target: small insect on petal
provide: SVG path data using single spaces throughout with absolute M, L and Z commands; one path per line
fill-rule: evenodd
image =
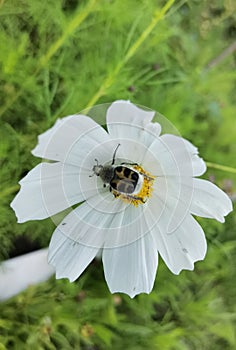
M 133 204 L 136 208 L 140 204 L 144 204 L 151 195 L 153 182 L 155 178 L 151 174 L 146 171 L 139 165 L 135 163 L 126 163 L 122 162 L 119 166 L 114 166 L 116 153 L 120 145 L 118 144 L 113 154 L 112 163 L 109 165 L 103 165 L 99 164 L 97 159 L 95 159 L 96 163 L 93 167 L 93 175 L 90 175 L 91 178 L 94 174 L 100 177 L 104 184 L 104 188 L 108 184 L 110 187 L 110 191 L 115 197 L 120 199 L 127 203 Z

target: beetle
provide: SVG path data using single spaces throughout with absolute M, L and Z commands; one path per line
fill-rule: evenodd
M 140 188 L 140 184 L 142 183 L 144 175 L 135 170 L 132 166 L 139 165 L 136 163 L 122 163 L 116 166 L 115 161 L 116 153 L 120 145 L 118 144 L 113 154 L 112 163 L 107 165 L 103 165 L 99 164 L 98 160 L 95 159 L 96 164 L 92 168 L 93 173 L 90 177 L 94 175 L 94 174 L 100 177 L 104 184 L 103 186 L 105 187 L 108 185 L 110 186 L 110 190 L 114 195 L 116 197 L 122 194 L 127 198 L 144 201 L 144 200 L 136 195 Z M 131 167 L 126 166 L 131 164 Z

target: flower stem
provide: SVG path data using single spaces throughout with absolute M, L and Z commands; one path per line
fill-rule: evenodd
M 29 85 L 41 69 L 42 69 L 47 65 L 50 60 L 55 54 L 73 34 L 92 11 L 97 3 L 97 0 L 90 0 L 83 9 L 79 10 L 72 19 L 68 22 L 65 30 L 59 38 L 54 42 L 51 45 L 45 54 L 41 58 L 38 63 L 34 71 L 22 84 L 21 88 L 16 92 L 12 98 L 7 101 L 5 105 L 0 108 L 0 116 L 4 114 L 18 99 L 24 92 L 25 88 Z
M 207 64 L 206 69 L 208 70 L 213 68 L 219 64 L 227 57 L 231 54 L 235 52 L 236 50 L 236 41 L 233 42 L 233 43 L 221 52 L 218 56 L 213 59 Z
M 125 55 L 120 62 L 116 65 L 111 73 L 106 77 L 104 81 L 101 85 L 99 89 L 95 94 L 90 100 L 85 108 L 86 109 L 87 109 L 93 106 L 98 100 L 101 96 L 105 95 L 106 91 L 113 83 L 116 77 L 120 71 L 127 62 L 135 53 L 144 41 L 152 31 L 157 24 L 159 22 L 163 19 L 166 13 L 170 8 L 173 4 L 175 0 L 169 0 L 162 8 L 161 10 L 157 10 L 154 15 L 150 23 L 146 28 L 141 34 L 139 37 L 129 49 Z
M 236 173 L 236 168 L 231 167 L 218 164 L 210 162 L 205 162 L 208 168 L 211 168 L 225 171 L 227 172 Z
M 42 56 L 39 62 L 38 66 L 36 70 L 37 71 L 46 66 L 49 61 L 53 55 L 57 52 L 59 48 L 63 46 L 64 42 L 75 32 L 80 25 L 86 18 L 92 10 L 97 0 L 90 0 L 87 4 L 85 8 L 77 13 L 71 20 L 67 25 L 66 29 L 63 33 L 49 48 L 47 52 L 44 56 Z
M 11 194 L 17 191 L 18 189 L 19 191 L 19 185 L 14 185 L 12 186 L 7 188 L 0 192 L 0 197 L 2 198 L 6 197 Z

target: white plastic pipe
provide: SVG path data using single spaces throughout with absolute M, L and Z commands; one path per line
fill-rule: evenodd
M 43 249 L 36 251 L 20 256 L 4 261 L 0 265 L 0 300 L 5 300 L 19 293 L 25 289 L 29 286 L 45 281 L 54 273 L 54 268 L 47 263 L 47 259 L 48 249 Z

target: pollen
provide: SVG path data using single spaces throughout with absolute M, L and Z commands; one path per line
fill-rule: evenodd
M 136 208 L 140 204 L 144 204 L 147 200 L 152 194 L 153 189 L 153 185 L 155 178 L 156 177 L 150 174 L 150 173 L 146 171 L 139 165 L 135 165 L 134 164 L 133 169 L 137 171 L 143 178 L 142 186 L 139 192 L 134 194 L 126 194 L 118 192 L 119 191 L 112 190 L 113 195 L 114 194 L 115 198 L 118 198 L 127 203 L 133 204 Z

